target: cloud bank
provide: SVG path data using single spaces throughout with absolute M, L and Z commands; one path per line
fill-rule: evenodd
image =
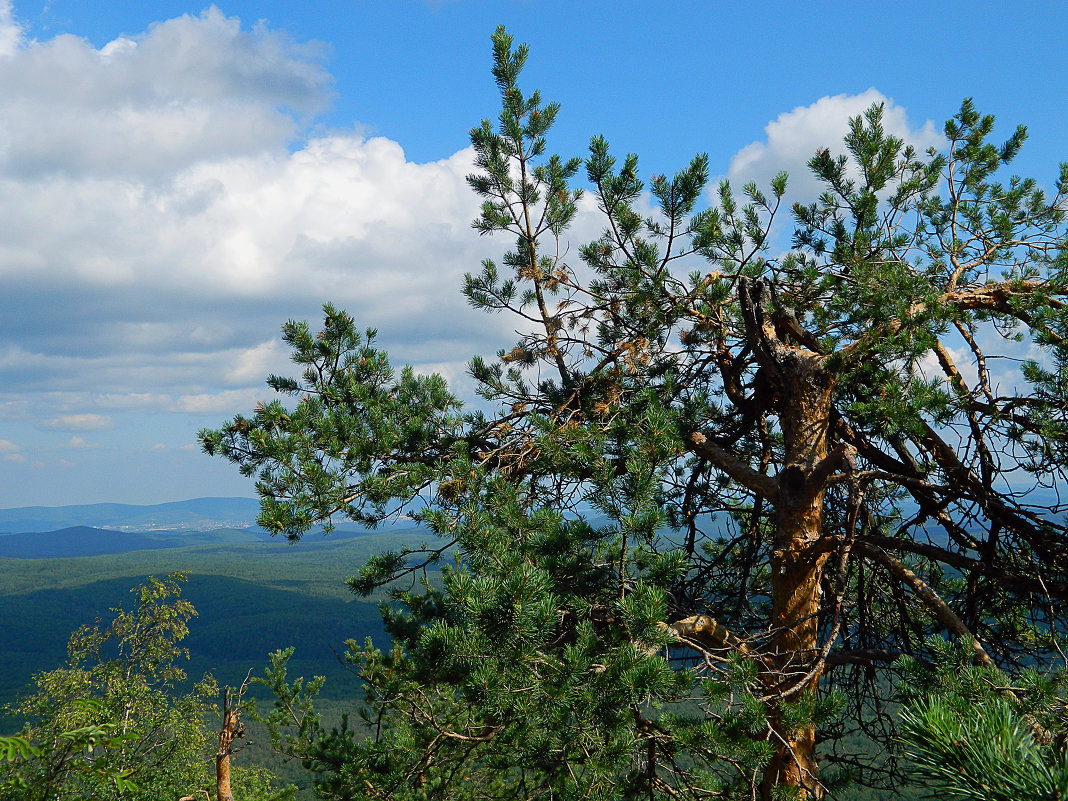
M 235 388 L 261 385 L 265 373 L 285 366 L 286 354 L 274 337 L 283 319 L 314 314 L 326 299 L 347 307 L 365 324 L 381 327 L 403 358 L 406 344 L 434 338 L 453 360 L 466 358 L 493 322 L 464 322 L 457 290 L 462 274 L 482 257 L 477 236 L 468 226 L 477 206 L 464 181 L 471 159 L 466 150 L 434 164 L 411 164 L 398 143 L 349 131 L 308 136 L 314 114 L 330 101 L 331 78 L 321 63 L 323 48 L 299 43 L 261 26 L 248 30 L 216 9 L 155 24 L 140 36 L 120 38 L 97 50 L 82 38 L 66 35 L 43 42 L 26 41 L 7 4 L 0 9 L 0 209 L 6 224 L 0 243 L 0 279 L 7 305 L 0 327 L 0 381 L 9 404 L 25 393 L 89 393 L 102 406 L 145 406 L 184 411 L 224 409 Z

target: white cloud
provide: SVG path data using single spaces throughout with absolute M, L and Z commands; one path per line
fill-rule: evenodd
M 789 173 L 789 195 L 791 199 L 811 203 L 823 187 L 805 165 L 819 148 L 829 148 L 833 154 L 845 153 L 842 139 L 848 132 L 848 119 L 861 115 L 874 104 L 884 103 L 883 125 L 887 132 L 899 137 L 922 153 L 928 147 L 942 145 L 943 139 L 931 121 L 926 121 L 918 128 L 909 123 L 906 111 L 873 87 L 860 94 L 825 96 L 807 106 L 801 106 L 782 114 L 765 126 L 765 140 L 754 142 L 741 149 L 731 160 L 727 176 L 737 192 L 745 182 L 754 181 L 765 192 L 772 177 L 784 170 Z
M 225 371 L 223 377 L 228 385 L 256 385 L 261 383 L 268 374 L 283 372 L 289 368 L 289 352 L 280 340 L 273 339 L 242 351 Z
M 169 249 L 194 247 L 189 269 L 173 277 L 188 279 L 193 271 L 209 287 L 239 297 L 261 297 L 280 292 L 353 300 L 376 309 L 379 317 L 407 314 L 426 308 L 423 292 L 437 289 L 450 278 L 452 295 L 477 239 L 467 226 L 478 206 L 463 180 L 471 165 L 471 153 L 464 151 L 444 161 L 427 164 L 409 163 L 397 143 L 379 138 L 365 140 L 354 134 L 339 134 L 311 140 L 303 149 L 282 157 L 262 156 L 201 164 L 179 175 L 171 198 L 209 193 L 212 198 L 204 210 L 188 217 L 168 217 L 161 244 Z
M 254 389 L 231 390 L 213 393 L 203 393 L 192 395 L 184 395 L 175 399 L 171 407 L 171 411 L 199 414 L 215 413 L 222 414 L 231 414 L 236 410 L 248 411 L 272 392 L 266 389 Z
M 284 318 L 317 316 L 320 304 L 329 299 L 354 313 L 360 326 L 376 326 L 398 362 L 412 359 L 411 344 L 446 343 L 433 360 L 465 361 L 493 331 L 492 350 L 511 338 L 501 317 L 471 315 L 458 290 L 463 275 L 494 250 L 469 228 L 478 203 L 464 180 L 472 165 L 469 150 L 433 163 L 412 163 L 396 141 L 365 137 L 359 128 L 330 132 L 293 145 L 303 117 L 325 103 L 330 81 L 315 51 L 262 28 L 242 30 L 237 20 L 212 10 L 159 23 L 143 34 L 121 38 L 98 50 L 74 35 L 21 45 L 0 68 L 0 209 L 6 225 L 0 250 L 0 288 L 11 311 L 0 339 L 1 406 L 16 403 L 16 392 L 89 393 L 101 409 L 186 409 L 224 388 L 261 386 L 267 372 L 294 372 L 276 333 Z
M 481 241 L 469 225 L 479 203 L 464 181 L 473 159 L 469 150 L 427 165 L 410 162 L 396 141 L 365 137 L 360 129 L 330 132 L 294 145 L 292 136 L 327 96 L 330 80 L 314 51 L 262 28 L 242 30 L 238 22 L 212 10 L 171 20 L 98 49 L 71 35 L 23 45 L 0 68 L 0 210 L 5 220 L 5 240 L 0 246 L 0 288 L 8 302 L 7 337 L 0 332 L 0 404 L 16 402 L 15 392 L 44 391 L 92 395 L 101 409 L 186 409 L 193 398 L 243 386 L 260 386 L 267 372 L 294 372 L 276 332 L 287 317 L 316 317 L 327 299 L 353 312 L 360 326 L 376 326 L 398 362 L 412 360 L 421 342 L 446 343 L 428 358 L 458 362 L 512 338 L 502 317 L 471 315 L 459 291 L 462 275 L 499 247 Z
M 16 463 L 24 463 L 28 460 L 25 456 L 19 453 L 8 453 L 3 456 L 3 460 L 7 462 Z
M 92 413 L 85 413 L 81 414 L 65 415 L 45 420 L 38 426 L 43 429 L 63 431 L 87 431 L 102 430 L 112 428 L 114 423 L 111 417 Z
M 155 443 L 149 450 L 152 452 L 163 452 L 169 450 L 165 443 Z
M 14 55 L 23 42 L 24 36 L 22 27 L 14 18 L 11 0 L 0 0 L 0 59 L 9 59 Z
M 80 462 L 79 474 L 114 448 L 125 448 L 128 473 L 159 444 L 188 441 L 195 431 L 275 396 L 263 383 L 266 374 L 300 375 L 277 332 L 287 318 L 307 318 L 315 331 L 325 301 L 352 312 L 359 328 L 376 327 L 395 364 L 412 362 L 418 370 L 441 369 L 469 395 L 464 363 L 473 354 L 511 346 L 513 319 L 471 312 L 460 292 L 463 274 L 511 245 L 507 239 L 482 240 L 470 226 L 479 202 L 464 180 L 473 167 L 470 149 L 431 163 L 413 163 L 396 141 L 370 135 L 358 123 L 343 131 L 316 128 L 312 117 L 330 98 L 331 79 L 322 66 L 321 53 L 261 27 L 250 29 L 214 9 L 164 22 L 96 48 L 78 36 L 26 42 L 0 0 L 0 215 L 5 221 L 0 250 L 0 292 L 5 302 L 0 337 L 0 414 L 5 436 L 23 447 L 0 457 L 21 463 L 52 451 L 38 481 L 47 482 L 61 455 Z M 119 427 L 135 435 L 89 451 L 90 432 Z M 238 480 L 226 466 L 210 464 L 223 481 Z M 167 451 L 200 451 L 192 442 Z
M 17 452 L 21 450 L 20 446 L 9 440 L 4 439 L 0 439 L 0 454 L 8 454 Z
M 187 15 L 153 25 L 143 35 L 119 38 L 98 51 L 84 39 L 69 35 L 19 46 L 8 4 L 6 16 L 0 11 L 0 52 L 9 56 L 0 66 L 0 94 L 3 98 L 3 165 L 14 174 L 78 174 L 161 175 L 191 161 L 278 147 L 298 130 L 294 114 L 311 114 L 328 102 L 330 79 L 319 63 L 316 47 L 296 45 L 284 36 L 259 27 L 244 32 L 238 21 L 211 7 L 198 16 Z

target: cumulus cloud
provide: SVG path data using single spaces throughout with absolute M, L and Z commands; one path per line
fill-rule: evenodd
M 20 453 L 8 453 L 3 455 L 3 461 L 13 463 L 25 463 L 28 459 Z
M 312 114 L 330 100 L 329 77 L 319 63 L 320 48 L 292 43 L 286 36 L 258 27 L 248 32 L 213 6 L 198 16 L 187 15 L 153 25 L 147 32 L 135 37 L 122 37 L 97 50 L 85 40 L 71 35 L 21 45 L 8 3 L 5 17 L 0 13 L 0 54 L 8 52 L 8 60 L 0 66 L 0 95 L 4 96 L 0 163 L 9 174 L 27 176 L 47 174 L 157 176 L 195 160 L 222 157 L 278 146 L 297 131 L 294 114 Z
M 90 431 L 110 429 L 115 425 L 112 417 L 91 413 L 83 413 L 81 414 L 65 415 L 44 420 L 38 426 L 43 429 L 62 431 Z
M 737 190 L 744 183 L 752 181 L 765 191 L 772 177 L 782 171 L 789 172 L 789 199 L 811 202 L 823 187 L 805 165 L 819 148 L 829 148 L 833 154 L 844 153 L 843 138 L 848 131 L 848 119 L 861 115 L 874 104 L 884 104 L 883 125 L 887 132 L 901 138 L 921 152 L 929 147 L 942 145 L 943 139 L 930 120 L 917 127 L 909 121 L 906 110 L 874 88 L 856 95 L 843 94 L 823 97 L 811 104 L 785 112 L 765 126 L 765 140 L 752 142 L 740 150 L 731 160 L 727 176 Z
M 0 58 L 11 58 L 16 52 L 23 40 L 23 31 L 21 26 L 14 18 L 11 0 L 0 0 Z
M 4 439 L 0 439 L 0 454 L 9 454 L 17 452 L 21 450 L 20 446 L 9 440 Z
M 0 329 L 0 418 L 35 417 L 37 427 L 79 431 L 73 411 L 231 413 L 264 396 L 264 375 L 296 372 L 276 333 L 289 317 L 316 318 L 325 300 L 352 311 L 360 326 L 375 326 L 396 360 L 449 365 L 453 376 L 471 354 L 510 343 L 509 320 L 470 312 L 458 290 L 463 276 L 493 250 L 469 227 L 479 205 L 464 181 L 473 161 L 469 149 L 432 163 L 413 163 L 395 141 L 366 135 L 361 127 L 307 136 L 309 119 L 330 100 L 331 79 L 323 65 L 323 50 L 259 25 L 250 29 L 216 9 L 164 21 L 98 49 L 74 35 L 26 42 L 8 4 L 0 3 L 0 212 L 6 223 L 0 250 L 0 289 L 7 301 Z

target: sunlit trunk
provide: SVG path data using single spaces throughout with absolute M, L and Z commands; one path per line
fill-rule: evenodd
M 818 468 L 828 455 L 827 438 L 832 381 L 823 368 L 820 356 L 798 349 L 780 363 L 778 411 L 784 442 L 784 467 L 779 477 L 774 548 L 771 561 L 772 622 L 771 658 L 761 679 L 769 695 L 787 693 L 784 702 L 795 701 L 816 689 L 822 670 L 817 661 L 821 577 L 827 553 L 816 544 L 822 533 L 822 505 L 826 478 Z M 815 727 L 811 724 L 789 731 L 784 724 L 779 700 L 771 701 L 769 718 L 777 751 L 764 772 L 761 790 L 763 799 L 770 799 L 773 786 L 784 785 L 801 788 L 801 798 L 820 799 L 824 794 L 817 780 L 818 768 L 815 752 Z

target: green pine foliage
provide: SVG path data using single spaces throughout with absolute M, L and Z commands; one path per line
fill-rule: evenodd
M 899 662 L 902 673 L 898 694 L 906 705 L 901 714 L 900 735 L 910 774 L 932 798 L 1007 801 L 1026 799 L 1052 801 L 1068 798 L 1068 717 L 1068 678 L 1063 669 L 1046 672 L 1027 667 L 1012 678 L 994 667 L 973 664 L 971 642 L 953 642 L 932 638 L 929 644 L 934 661 L 924 662 L 905 656 Z
M 964 713 L 953 709 L 938 698 L 932 698 L 904 712 L 902 716 L 901 736 L 906 744 L 906 755 L 912 762 L 912 772 L 924 785 L 931 798 L 967 801 L 1060 801 L 1068 796 L 1068 755 L 1063 748 L 1053 749 L 1041 746 L 1027 723 L 1011 711 L 1006 702 L 995 700 Z
M 320 331 L 292 321 L 282 329 L 302 376 L 267 380 L 283 397 L 200 436 L 206 452 L 226 457 L 258 482 L 264 527 L 293 539 L 337 516 L 370 523 L 411 513 L 438 541 L 377 555 L 350 582 L 358 594 L 391 587 L 384 615 L 393 650 L 350 642 L 346 658 L 366 689 L 359 723 L 326 728 L 314 709 L 319 683 L 289 682 L 285 652 L 275 657 L 268 679 L 279 701 L 267 718 L 281 747 L 316 771 L 323 798 L 822 798 L 847 781 L 886 788 L 896 781 L 894 761 L 862 759 L 839 746 L 863 737 L 886 749 L 896 741 L 888 687 L 902 653 L 930 663 L 936 639 L 967 641 L 971 663 L 1015 678 L 1055 657 L 1068 585 L 1063 504 L 1068 319 L 1064 165 L 1049 197 L 1036 182 L 1004 174 L 1026 137 L 1019 127 L 1002 146 L 990 143 L 995 122 L 966 101 L 945 128 L 947 148 L 922 154 L 887 132 L 879 105 L 851 122 L 841 157 L 820 149 L 808 164 L 825 188 L 812 203 L 795 205 L 792 248 L 773 250 L 788 178 L 735 189 L 724 181 L 709 204 L 709 159 L 701 154 L 673 176 L 640 177 L 637 155 L 618 160 L 603 137 L 593 137 L 585 162 L 548 155 L 548 134 L 561 109 L 518 85 L 527 52 L 500 28 L 492 39 L 500 115 L 471 130 L 476 167 L 468 183 L 483 201 L 476 230 L 513 237 L 513 248 L 466 278 L 463 291 L 474 308 L 516 315 L 519 340 L 469 364 L 482 401 L 466 410 L 440 377 L 398 370 L 346 313 L 328 305 Z M 598 240 L 572 248 L 565 238 L 584 194 L 575 184 L 582 169 L 604 226 Z

